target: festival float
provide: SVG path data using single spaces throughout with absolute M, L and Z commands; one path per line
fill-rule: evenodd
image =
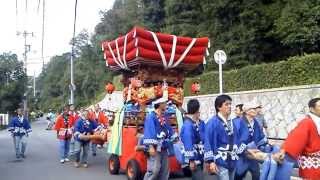
M 205 56 L 208 55 L 208 50 L 210 43 L 208 37 L 196 38 L 184 37 L 168 34 L 152 32 L 140 27 L 134 27 L 130 32 L 114 40 L 102 42 L 102 48 L 107 68 L 113 71 L 119 72 L 123 75 L 121 81 L 125 88 L 123 89 L 124 105 L 114 116 L 111 138 L 108 141 L 108 151 L 111 155 L 107 161 L 108 169 L 111 174 L 117 174 L 121 171 L 125 171 L 127 175 L 128 179 L 139 179 L 146 171 L 146 157 L 143 151 L 136 149 L 139 139 L 139 129 L 143 128 L 145 114 L 153 110 L 152 102 L 160 97 L 168 99 L 168 105 L 165 113 L 169 118 L 172 126 L 178 134 L 183 122 L 181 109 L 183 101 L 183 85 L 186 74 L 193 71 L 201 68 L 206 62 Z M 181 172 L 182 168 L 176 157 L 169 157 L 170 173 Z M 111 85 L 105 88 L 108 92 L 112 92 L 113 88 Z

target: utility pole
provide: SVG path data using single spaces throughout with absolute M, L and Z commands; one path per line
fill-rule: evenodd
M 33 95 L 35 98 L 36 94 L 36 81 L 35 72 L 34 70 L 33 83 Z
M 76 22 L 77 10 L 77 0 L 75 0 L 74 18 L 73 31 L 72 45 L 71 56 L 70 65 L 71 63 L 70 69 L 70 73 L 71 79 L 69 80 L 71 80 L 69 88 L 70 88 L 70 103 L 68 104 L 74 104 L 74 93 L 75 89 L 74 80 L 74 69 L 73 65 L 74 57 L 74 53 L 75 37 Z
M 30 34 L 32 36 L 34 35 L 33 32 L 29 32 L 25 30 L 22 34 L 22 35 L 24 39 L 24 54 L 23 52 L 24 60 L 24 70 L 26 74 L 27 78 L 25 86 L 26 90 L 25 88 L 24 99 L 23 106 L 25 118 L 26 117 L 28 116 L 27 109 L 27 101 L 28 87 L 28 83 L 27 66 L 27 55 L 29 51 L 30 53 L 31 45 L 27 44 L 27 38 Z M 17 35 L 19 35 L 22 33 L 18 32 Z

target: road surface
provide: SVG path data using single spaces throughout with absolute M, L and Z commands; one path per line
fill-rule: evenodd
M 0 131 L 0 180 L 58 180 L 56 179 L 70 180 L 123 180 L 127 179 L 125 175 L 110 175 L 106 168 L 106 163 L 107 155 L 104 149 L 99 149 L 96 157 L 94 157 L 89 154 L 89 168 L 75 168 L 72 163 L 60 164 L 59 160 L 57 139 L 54 131 L 45 131 L 46 123 L 43 119 L 32 124 L 33 131 L 28 140 L 28 143 L 26 155 L 26 159 L 22 161 L 16 161 L 14 152 L 12 139 L 7 131 Z M 187 179 L 185 178 L 173 178 L 178 180 Z

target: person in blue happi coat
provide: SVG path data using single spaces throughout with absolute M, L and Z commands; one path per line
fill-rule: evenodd
M 243 104 L 237 104 L 235 107 L 235 111 L 234 112 L 236 116 L 234 119 L 240 119 L 243 115 Z
M 88 167 L 88 154 L 90 141 L 87 135 L 91 135 L 95 132 L 94 131 L 98 126 L 96 122 L 89 119 L 89 112 L 88 110 L 84 110 L 81 115 L 81 116 L 77 121 L 75 125 L 75 131 L 74 135 L 75 139 L 75 167 L 79 167 L 81 162 L 84 168 Z M 82 158 L 80 158 L 81 152 L 82 150 Z
M 12 133 L 11 134 L 13 138 L 14 146 L 16 154 L 16 158 L 18 159 L 25 158 L 25 154 L 27 143 L 27 138 L 32 131 L 30 124 L 27 118 L 23 116 L 23 112 L 21 108 L 17 109 L 17 116 L 13 117 L 10 122 L 8 126 L 8 131 Z
M 243 115 L 243 104 L 237 104 L 235 107 L 234 114 L 237 116 L 231 120 L 234 122 L 236 130 L 237 129 L 241 128 L 239 127 L 237 127 L 241 124 L 239 123 Z
M 283 163 L 278 163 L 274 157 L 274 153 L 279 151 L 280 147 L 274 145 L 270 145 L 265 134 L 259 124 L 256 118 L 257 113 L 256 109 L 260 105 L 254 102 L 245 103 L 243 107 L 244 114 L 240 120 L 236 122 L 237 131 L 240 136 L 240 141 L 241 145 L 246 147 L 245 153 L 242 154 L 237 162 L 236 171 L 236 180 L 243 180 L 247 172 L 250 172 L 253 180 L 286 180 L 290 179 L 291 170 L 292 170 L 294 162 L 290 159 L 286 159 Z M 261 165 L 258 164 L 261 163 Z
M 181 131 L 180 135 L 184 148 L 183 155 L 184 163 L 189 167 L 192 172 L 192 180 L 201 180 L 204 178 L 203 173 L 203 165 L 204 145 L 204 141 L 205 125 L 204 121 L 200 120 L 200 102 L 196 99 L 190 99 L 187 104 L 187 113 L 184 118 L 184 122 Z
M 235 166 L 240 154 L 242 154 L 245 148 L 246 147 L 240 146 L 239 136 L 235 130 L 233 121 L 230 118 L 231 110 L 231 106 L 232 100 L 230 96 L 226 95 L 219 95 L 215 100 L 216 115 L 211 118 L 207 123 L 205 127 L 205 144 L 204 142 L 205 151 L 204 158 L 205 162 L 209 164 L 209 168 L 208 171 L 212 174 L 216 174 L 219 180 L 233 180 L 235 173 Z
M 257 114 L 256 109 L 259 105 L 253 102 L 248 102 L 250 103 L 245 103 L 243 107 L 244 115 L 235 122 L 237 129 L 239 135 L 240 133 L 240 140 L 242 145 L 247 147 L 254 146 L 251 148 L 255 148 L 263 150 L 269 146 L 267 139 L 258 122 L 255 118 Z M 254 159 L 250 159 L 248 154 L 244 153 L 240 157 L 239 161 L 237 162 L 236 175 L 236 180 L 242 180 L 245 176 L 248 171 L 250 172 L 253 180 L 259 180 L 260 175 L 259 162 Z
M 166 109 L 166 105 L 167 101 L 165 98 L 159 98 L 153 102 L 155 110 L 147 114 L 144 124 L 144 136 L 143 143 L 146 148 L 148 153 L 147 164 L 147 171 L 144 177 L 144 180 L 167 180 L 169 177 L 168 152 L 170 146 L 170 142 L 173 135 L 173 131 L 167 119 L 164 115 Z

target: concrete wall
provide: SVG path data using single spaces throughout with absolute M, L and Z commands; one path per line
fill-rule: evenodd
M 267 132 L 269 137 L 284 138 L 287 136 L 288 132 L 296 126 L 298 121 L 305 116 L 305 114 L 309 112 L 307 105 L 308 101 L 312 98 L 316 97 L 320 97 L 320 84 L 317 85 L 301 86 L 282 88 L 263 90 L 240 92 L 230 93 L 226 93 L 231 96 L 233 100 L 233 110 L 236 104 L 245 103 L 254 100 L 261 104 L 263 107 L 264 114 L 267 121 L 269 127 Z M 217 94 L 208 95 L 196 96 L 185 97 L 185 103 L 191 98 L 196 98 L 200 101 L 201 105 L 201 113 L 202 119 L 206 120 L 215 114 L 214 105 L 214 101 Z M 100 106 L 104 109 L 112 110 L 114 111 L 122 106 L 123 99 L 121 91 L 117 91 L 110 95 L 106 95 L 104 99 L 99 102 Z
M 269 127 L 267 133 L 269 137 L 285 138 L 290 131 L 297 125 L 297 122 L 303 118 L 305 114 L 309 112 L 307 105 L 309 100 L 316 97 L 320 97 L 320 84 L 315 85 L 301 86 L 292 87 L 263 90 L 240 92 L 230 93 L 226 93 L 233 98 L 232 110 L 234 110 L 236 104 L 245 103 L 254 100 L 261 104 L 263 107 L 264 115 Z M 200 101 L 201 105 L 201 113 L 202 119 L 206 120 L 215 114 L 214 105 L 214 101 L 217 94 L 210 95 L 186 97 L 185 102 L 191 98 L 196 98 Z

